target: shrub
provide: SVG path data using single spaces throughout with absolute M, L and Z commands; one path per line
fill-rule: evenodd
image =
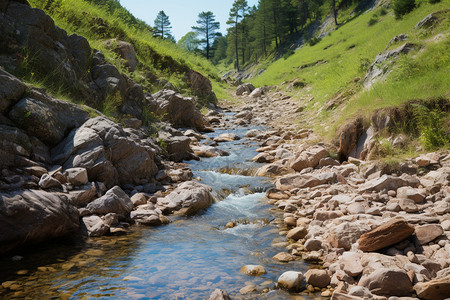
M 283 56 L 283 57 L 285 60 L 295 53 L 295 51 L 291 49 L 289 49 Z
M 378 19 L 374 17 L 372 17 L 368 22 L 368 26 L 371 26 L 378 22 Z
M 417 104 L 413 108 L 413 118 L 416 123 L 420 133 L 420 140 L 425 149 L 429 150 L 436 149 L 442 147 L 446 147 L 450 145 L 450 137 L 448 125 L 449 120 L 448 113 L 437 107 L 433 109 L 428 108 L 423 105 Z
M 380 10 L 380 15 L 383 16 L 387 14 L 387 9 L 384 7 L 383 6 Z
M 321 41 L 321 39 L 317 37 L 312 37 L 314 38 L 311 38 L 308 42 L 310 46 L 314 46 L 315 45 Z
M 393 4 L 393 8 L 396 18 L 400 18 L 404 15 L 410 12 L 415 8 L 416 4 L 415 5 L 415 0 L 395 0 Z
M 433 4 L 438 3 L 442 0 L 429 0 L 429 3 Z

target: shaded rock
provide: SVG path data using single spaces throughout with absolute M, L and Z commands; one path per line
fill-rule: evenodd
M 19 245 L 31 243 L 37 243 L 46 240 L 66 235 L 77 231 L 79 227 L 79 218 L 78 211 L 72 206 L 68 202 L 64 196 L 37 190 L 26 190 L 0 194 L 0 226 L 2 229 L 0 232 L 0 253 L 8 251 Z
M 358 118 L 351 121 L 346 124 L 339 130 L 338 137 L 336 143 L 339 147 L 338 154 L 339 161 L 343 161 L 347 160 L 350 154 L 357 146 L 358 141 L 363 132 L 364 127 L 362 118 Z
M 244 83 L 246 84 L 239 85 L 236 90 L 236 95 L 239 96 L 243 95 L 245 92 L 249 94 L 254 90 L 255 90 L 255 87 L 250 83 Z
M 111 49 L 116 53 L 123 59 L 127 62 L 126 63 L 125 66 L 128 67 L 131 72 L 134 72 L 138 64 L 138 62 L 136 54 L 134 47 L 130 43 L 123 41 L 115 39 L 110 39 L 105 42 L 106 46 Z
M 88 183 L 88 174 L 86 169 L 84 168 L 71 168 L 66 170 L 65 174 L 69 183 L 75 186 L 78 186 L 83 185 Z
M 428 243 L 434 240 L 438 237 L 445 233 L 441 225 L 431 224 L 426 224 L 428 225 L 416 226 L 415 229 L 415 234 L 420 244 L 423 245 Z
M 185 136 L 171 136 L 173 137 L 164 138 L 162 139 L 169 159 L 174 161 L 179 162 L 183 160 L 192 158 L 192 150 L 190 147 L 190 139 Z
M 185 75 L 185 78 L 188 83 L 188 85 L 193 92 L 198 96 L 206 99 L 210 103 L 217 103 L 217 98 L 215 94 L 212 89 L 211 81 L 200 73 L 193 70 L 188 70 Z
M 22 156 L 29 157 L 31 153 L 31 149 L 32 145 L 28 136 L 24 131 L 17 128 L 6 125 L 0 125 L 0 155 L 2 159 L 0 159 L 0 167 L 5 168 L 3 167 L 15 166 L 15 156 Z
M 393 270 L 381 268 L 383 269 L 378 269 L 371 273 L 372 274 L 362 276 L 358 284 L 369 289 L 371 293 L 378 295 L 395 296 L 407 296 L 411 295 L 412 291 L 412 284 L 407 273 L 404 270 L 396 269 Z
M 426 16 L 426 17 L 417 23 L 414 27 L 414 29 L 424 29 L 428 28 L 432 26 L 438 21 L 437 14 L 438 13 L 432 13 Z
M 243 267 L 239 270 L 244 274 L 250 276 L 259 276 L 267 273 L 264 267 L 259 265 L 247 265 Z
M 211 188 L 207 186 L 194 181 L 187 181 L 178 186 L 177 188 L 164 198 L 160 198 L 157 203 L 164 213 L 175 213 L 185 215 L 193 215 L 200 210 L 208 208 L 215 200 L 211 194 Z
M 10 107 L 16 103 L 17 101 L 21 99 L 26 90 L 26 85 L 21 81 L 17 78 L 5 71 L 0 68 L 0 115 L 5 113 L 9 111 Z
M 86 235 L 90 237 L 97 237 L 102 236 L 109 232 L 109 228 L 99 216 L 93 215 L 91 216 L 86 216 L 81 219 L 81 223 L 82 231 Z
M 104 215 L 110 213 L 115 213 L 126 216 L 133 210 L 134 206 L 127 194 L 118 186 L 116 186 L 111 189 L 107 191 L 105 195 L 88 204 L 86 208 L 93 214 L 97 214 Z
M 322 241 L 317 239 L 309 239 L 305 242 L 304 246 L 307 251 L 318 251 L 321 249 L 323 249 Z
M 309 269 L 305 274 L 306 283 L 310 284 L 315 287 L 324 288 L 328 286 L 330 284 L 331 278 L 326 270 L 313 269 Z
M 98 197 L 98 195 L 99 191 L 98 191 L 95 183 L 90 183 L 92 184 L 88 184 L 81 186 L 77 187 L 77 189 L 69 192 L 69 200 L 70 204 L 78 208 L 84 207 Z
M 432 300 L 440 300 L 447 299 L 450 294 L 450 274 L 445 277 L 439 278 L 426 282 L 422 283 L 418 283 L 414 286 L 414 290 L 421 299 Z
M 162 222 L 160 216 L 155 210 L 138 208 L 138 209 L 131 212 L 130 215 L 131 219 L 140 224 L 151 226 L 157 226 L 162 224 Z
M 362 235 L 359 241 L 359 249 L 367 252 L 380 250 L 380 249 L 396 244 L 409 237 L 414 233 L 414 227 L 409 224 L 405 219 L 401 218 L 394 218 L 382 224 L 373 230 Z
M 301 287 L 301 283 L 303 278 L 303 274 L 301 272 L 291 271 L 287 271 L 280 276 L 277 281 L 278 285 L 279 288 L 288 290 L 293 292 L 297 292 L 300 291 Z
M 43 174 L 39 182 L 39 186 L 43 189 L 58 188 L 62 188 L 62 186 L 60 182 L 55 178 L 54 178 L 48 174 Z

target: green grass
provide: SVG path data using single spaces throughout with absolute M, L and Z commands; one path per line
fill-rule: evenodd
M 450 1 L 446 0 L 436 4 L 431 4 L 426 0 L 417 1 L 418 7 L 400 20 L 396 19 L 391 9 L 380 8 L 347 21 L 342 14 L 340 22 L 344 24 L 313 46 L 305 45 L 293 55 L 286 59 L 279 59 L 269 66 L 265 72 L 250 81 L 256 86 L 278 85 L 282 82 L 294 80 L 300 78 L 307 83 L 309 89 L 304 89 L 293 96 L 313 96 L 314 100 L 308 104 L 307 109 L 311 114 L 337 93 L 352 89 L 355 93 L 345 107 L 330 111 L 324 111 L 315 118 L 316 124 L 309 124 L 318 129 L 324 128 L 323 124 L 328 124 L 333 128 L 337 128 L 346 120 L 357 114 L 368 114 L 375 109 L 398 104 L 411 99 L 422 99 L 448 95 L 450 88 L 449 75 L 449 45 L 448 38 L 437 43 L 428 41 L 437 32 L 448 32 L 449 28 L 448 14 L 436 29 L 432 35 L 424 35 L 421 31 L 413 29 L 415 25 L 429 13 L 450 8 Z M 411 58 L 400 60 L 400 68 L 392 73 L 386 83 L 378 83 L 371 91 L 363 91 L 362 86 L 351 82 L 355 77 L 364 78 L 365 70 L 361 66 L 373 61 L 376 55 L 384 50 L 388 42 L 395 36 L 402 33 L 407 33 L 410 37 L 410 41 L 420 43 L 425 49 L 416 53 L 411 63 Z M 324 60 L 328 63 L 305 68 L 300 67 L 320 60 Z M 369 25 L 369 21 L 375 17 L 378 21 Z
M 220 80 L 217 69 L 211 62 L 200 56 L 180 48 L 172 42 L 153 37 L 149 26 L 142 21 L 136 19 L 115 1 L 73 0 L 29 0 L 31 6 L 43 9 L 54 19 L 56 25 L 65 30 L 70 34 L 75 33 L 87 38 L 92 48 L 98 49 L 104 53 L 107 60 L 117 66 L 120 71 L 145 87 L 148 91 L 152 92 L 159 88 L 154 83 L 149 81 L 149 74 L 155 75 L 160 78 L 173 81 L 174 86 L 187 92 L 186 83 L 179 79 L 189 68 L 199 72 L 213 81 Z M 124 65 L 122 60 L 111 50 L 106 47 L 105 40 L 115 38 L 132 43 L 135 48 L 140 65 L 135 72 L 131 73 Z M 97 5 L 92 2 L 103 3 L 102 5 Z M 216 91 L 219 95 L 225 91 Z M 221 88 L 220 84 L 215 87 Z

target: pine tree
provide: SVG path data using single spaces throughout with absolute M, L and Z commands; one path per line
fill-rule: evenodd
M 172 28 L 170 23 L 169 18 L 165 13 L 164 11 L 160 11 L 157 16 L 157 17 L 154 22 L 155 32 L 154 30 L 154 35 L 163 38 L 168 38 L 172 37 L 170 29 Z
M 245 17 L 245 12 L 248 7 L 247 0 L 235 0 L 229 14 L 229 19 L 226 23 L 232 25 L 229 31 L 230 35 L 234 40 L 234 44 L 233 42 L 235 53 L 236 63 L 236 67 L 238 71 L 240 70 L 239 61 L 239 34 L 240 36 L 239 30 L 240 26 L 239 26 L 241 19 Z
M 200 26 L 194 26 L 191 28 L 204 37 L 199 42 L 205 44 L 206 56 L 207 59 L 210 59 L 211 55 L 210 54 L 212 44 L 214 40 L 217 36 L 217 31 L 220 27 L 220 23 L 215 21 L 215 15 L 210 11 L 206 12 L 201 12 L 198 16 L 197 24 Z

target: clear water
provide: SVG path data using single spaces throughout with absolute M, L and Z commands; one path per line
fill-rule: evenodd
M 78 237 L 50 242 L 32 249 L 22 250 L 0 259 L 0 282 L 14 281 L 12 289 L 0 288 L 0 298 L 28 297 L 32 299 L 90 299 L 94 298 L 121 299 L 207 299 L 214 289 L 219 288 L 227 291 L 233 298 L 256 299 L 283 299 L 314 298 L 314 295 L 292 295 L 274 289 L 277 277 L 287 270 L 307 271 L 308 266 L 301 261 L 280 264 L 271 258 L 283 249 L 271 247 L 273 243 L 284 241 L 274 220 L 282 215 L 267 203 L 264 192 L 271 184 L 266 178 L 238 175 L 256 170 L 260 165 L 252 162 L 257 145 L 244 138 L 238 141 L 223 143 L 219 147 L 230 152 L 228 157 L 205 158 L 200 161 L 190 162 L 195 177 L 201 177 L 202 183 L 212 186 L 217 202 L 201 214 L 188 218 L 178 218 L 168 225 L 154 228 L 139 226 L 132 227 L 129 235 L 118 237 L 104 237 L 88 240 Z M 250 277 L 240 273 L 240 267 L 250 264 L 264 265 L 268 273 L 259 277 Z M 258 291 L 270 289 L 268 294 L 255 293 L 244 296 L 239 293 L 240 289 L 249 284 L 256 284 Z M 231 130 L 219 130 L 209 135 L 213 137 L 224 132 L 231 132 L 243 137 L 248 128 L 239 128 Z M 232 221 L 239 225 L 233 228 L 225 228 L 225 223 Z M 17 261 L 10 258 L 14 255 L 20 255 L 24 258 Z

